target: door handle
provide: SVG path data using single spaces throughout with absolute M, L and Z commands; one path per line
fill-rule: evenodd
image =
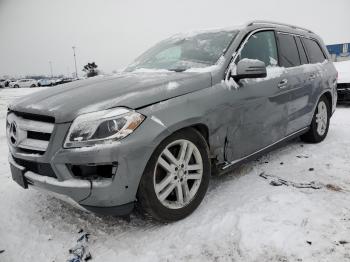
M 278 88 L 282 89 L 287 87 L 288 80 L 286 79 L 281 80 L 278 84 Z

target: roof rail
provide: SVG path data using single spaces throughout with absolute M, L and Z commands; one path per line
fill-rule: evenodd
M 284 23 L 275 22 L 271 21 L 259 20 L 255 20 L 247 23 L 246 26 L 251 26 L 255 24 L 264 24 L 275 25 L 288 27 L 299 30 L 305 31 L 309 33 L 314 33 L 311 30 L 301 27 L 288 24 Z

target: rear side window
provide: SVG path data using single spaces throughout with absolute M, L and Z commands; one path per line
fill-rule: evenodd
M 281 66 L 286 67 L 290 67 L 299 66 L 300 64 L 300 60 L 298 51 L 296 43 L 294 38 L 292 35 L 279 33 L 278 34 L 280 61 Z
M 319 45 L 316 41 L 309 39 L 304 38 L 303 41 L 305 45 L 311 63 L 322 63 L 326 58 Z
M 256 59 L 264 62 L 266 66 L 276 66 L 278 62 L 277 51 L 275 36 L 274 31 L 263 31 L 254 34 L 251 36 L 241 51 L 240 59 L 248 58 L 249 59 Z
M 302 64 L 308 64 L 307 56 L 305 50 L 303 46 L 300 38 L 299 37 L 295 37 L 295 38 L 297 45 L 300 57 L 301 63 Z

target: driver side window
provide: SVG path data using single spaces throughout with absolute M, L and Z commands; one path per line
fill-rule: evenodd
M 274 31 L 262 31 L 254 34 L 250 37 L 241 51 L 239 58 L 237 62 L 245 58 L 252 59 L 256 59 L 264 62 L 266 66 L 277 66 L 278 62 L 278 58 L 276 41 Z

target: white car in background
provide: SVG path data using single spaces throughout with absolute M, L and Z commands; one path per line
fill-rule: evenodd
M 38 83 L 37 81 L 39 87 L 49 86 L 53 86 L 54 84 L 54 80 L 52 79 L 40 79 L 39 81 L 38 79 Z
M 334 64 L 338 72 L 337 90 L 338 96 L 338 101 L 341 102 L 346 102 L 346 101 L 350 102 L 350 60 L 346 61 L 336 62 L 334 62 Z
M 30 87 L 34 87 L 38 86 L 37 81 L 33 79 L 22 79 L 12 82 L 10 82 L 9 86 L 13 88 L 19 88 Z

